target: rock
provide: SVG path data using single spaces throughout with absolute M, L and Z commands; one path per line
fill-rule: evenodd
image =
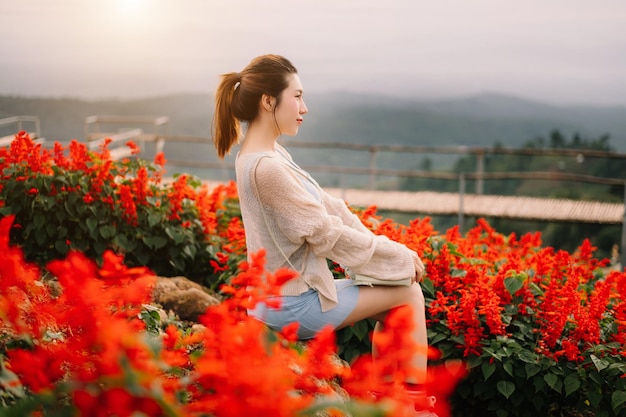
M 199 316 L 203 314 L 208 307 L 219 304 L 220 300 L 216 296 L 211 294 L 206 288 L 184 277 L 157 277 L 157 282 L 153 294 L 153 301 L 159 304 L 166 310 L 171 310 L 182 320 L 197 322 Z

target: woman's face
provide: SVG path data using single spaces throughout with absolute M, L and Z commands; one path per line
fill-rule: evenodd
M 281 94 L 280 101 L 275 110 L 275 119 L 282 134 L 294 136 L 298 133 L 298 130 L 303 121 L 303 117 L 308 111 L 303 99 L 303 88 L 300 80 L 297 74 L 291 74 L 289 77 L 289 85 Z

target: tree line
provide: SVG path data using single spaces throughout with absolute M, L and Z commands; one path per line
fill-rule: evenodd
M 607 178 L 626 178 L 626 165 L 623 160 L 615 158 L 584 157 L 582 153 L 574 156 L 553 154 L 547 155 L 518 155 L 493 153 L 484 156 L 484 172 L 559 172 Z M 593 244 L 598 247 L 597 256 L 610 258 L 615 246 L 621 240 L 621 225 L 573 223 L 557 223 L 534 221 L 503 219 L 489 219 L 490 223 L 498 230 L 504 233 L 514 232 L 520 234 L 527 232 L 540 231 L 545 244 L 556 248 L 570 251 L 576 248 L 584 238 L 590 238 Z M 624 186 L 583 183 L 574 183 L 569 181 L 545 180 L 509 179 L 511 180 L 485 180 L 483 184 L 483 193 L 489 195 L 506 195 L 614 202 L 624 202 Z M 524 143 L 521 149 L 598 151 L 612 153 L 616 150 L 610 145 L 610 134 L 587 138 L 575 133 L 568 137 L 555 128 L 546 136 L 538 136 Z M 400 181 L 401 189 L 407 191 L 424 191 L 459 192 L 459 184 L 455 181 L 424 178 L 405 178 Z M 478 157 L 470 153 L 458 159 L 452 169 L 456 174 L 477 172 Z M 434 164 L 430 158 L 423 158 L 415 169 L 432 172 Z M 466 190 L 474 190 L 476 185 L 474 180 L 467 180 Z M 495 143 L 494 148 L 502 147 L 500 143 Z M 449 225 L 445 221 L 440 221 L 440 225 Z

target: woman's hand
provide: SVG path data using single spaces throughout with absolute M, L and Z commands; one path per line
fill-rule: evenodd
M 421 259 L 416 252 L 414 255 L 415 273 L 414 282 L 418 283 L 422 281 L 425 275 L 425 267 Z

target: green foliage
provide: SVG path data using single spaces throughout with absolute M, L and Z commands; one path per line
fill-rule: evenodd
M 533 314 L 519 314 L 519 306 L 526 304 L 519 290 L 526 284 L 536 296 L 543 295 L 543 290 L 535 285 L 525 283 L 528 278 L 525 272 L 503 278 L 503 285 L 512 298 L 501 314 L 506 327 L 506 336 L 485 335 L 481 340 L 480 353 L 463 354 L 464 334 L 452 334 L 445 319 L 429 323 L 428 334 L 429 344 L 437 349 L 441 355 L 432 365 L 454 359 L 464 360 L 469 370 L 468 376 L 459 383 L 451 400 L 455 417 L 534 417 L 538 416 L 561 417 L 567 416 L 586 417 L 596 416 L 611 417 L 626 417 L 626 363 L 620 351 L 624 348 L 617 342 L 604 342 L 580 348 L 580 362 L 563 358 L 555 359 L 537 352 L 539 330 Z M 434 300 L 437 292 L 428 277 L 422 286 L 428 307 Z M 601 325 L 603 334 L 615 333 L 613 320 L 602 320 Z M 597 272 L 594 280 L 587 285 L 586 291 L 590 292 L 596 283 L 605 278 L 601 272 Z M 452 277 L 464 273 L 462 269 L 451 268 L 450 273 Z M 454 244 L 444 243 L 454 252 Z
M 0 200 L 5 203 L 0 208 L 0 216 L 15 214 L 15 226 L 11 232 L 11 240 L 22 247 L 27 260 L 43 265 L 51 260 L 64 258 L 70 250 L 77 250 L 100 262 L 104 251 L 108 249 L 124 254 L 126 263 L 130 266 L 149 266 L 157 275 L 168 276 L 184 275 L 192 279 L 203 281 L 211 277 L 214 271 L 209 261 L 214 259 L 212 236 L 206 236 L 198 214 L 198 208 L 194 202 L 183 198 L 179 217 L 171 216 L 172 198 L 176 193 L 172 185 L 144 184 L 149 189 L 144 203 L 136 204 L 136 221 L 129 221 L 124 199 L 118 191 L 121 185 L 130 185 L 137 180 L 139 170 L 143 168 L 152 174 L 161 168 L 149 162 L 137 159 L 111 163 L 109 171 L 114 179 L 102 183 L 100 190 L 95 194 L 93 185 L 96 172 L 91 175 L 89 170 L 63 169 L 53 165 L 48 173 L 32 172 L 28 164 L 13 164 L 4 168 L 2 175 L 5 179 L 0 190 Z M 189 187 L 197 190 L 201 182 L 190 177 L 186 182 Z
M 340 357 L 350 363 L 354 361 L 359 355 L 370 353 L 371 351 L 371 334 L 374 329 L 375 321 L 370 319 L 366 319 L 356 323 L 352 326 L 346 327 L 336 332 L 337 334 L 337 341 L 338 353 Z
M 454 407 L 460 417 L 486 415 L 494 415 L 505 417 L 520 417 L 573 415 L 600 416 L 626 416 L 624 405 L 626 399 L 626 383 L 621 377 L 626 369 L 626 365 L 615 355 L 606 352 L 603 360 L 591 353 L 580 366 L 564 361 L 557 362 L 529 351 L 527 342 L 502 338 L 490 342 L 482 355 L 470 357 L 468 363 L 471 368 L 469 376 L 459 384 L 453 399 Z M 482 414 L 477 410 L 488 410 L 489 413 Z M 567 414 L 575 411 L 579 414 Z

